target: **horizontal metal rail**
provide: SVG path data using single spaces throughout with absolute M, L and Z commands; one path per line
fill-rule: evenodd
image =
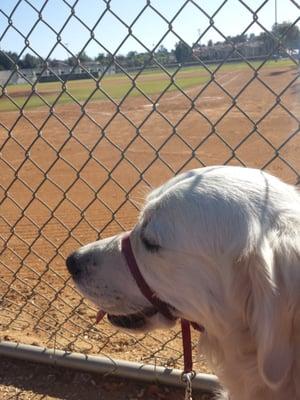
M 64 367 L 96 373 L 142 381 L 147 382 L 156 382 L 167 385 L 183 387 L 185 385 L 181 378 L 182 371 L 178 369 L 166 368 L 158 366 L 120 360 L 112 359 L 108 357 L 102 357 L 64 351 L 55 349 L 51 349 L 5 341 L 0 341 L 0 355 L 28 361 L 41 363 L 55 366 Z M 217 377 L 209 374 L 197 373 L 193 381 L 193 389 L 212 392 L 220 387 Z

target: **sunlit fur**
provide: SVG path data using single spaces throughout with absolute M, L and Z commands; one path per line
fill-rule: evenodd
M 201 353 L 205 353 L 210 365 L 228 391 L 230 400 L 273 400 L 300 399 L 300 197 L 295 188 L 270 175 L 254 169 L 235 167 L 209 167 L 187 172 L 172 179 L 149 195 L 138 222 L 131 234 L 133 250 L 143 276 L 160 298 L 173 306 L 177 315 L 197 322 L 206 328 L 200 340 Z M 120 236 L 91 244 L 81 249 L 83 274 L 77 286 L 97 305 L 108 312 L 121 315 L 144 309 L 149 304 L 139 291 L 120 252 Z M 150 252 L 141 241 L 141 230 L 148 240 L 160 246 L 158 251 Z M 150 322 L 146 329 L 168 324 L 162 316 L 154 322 Z

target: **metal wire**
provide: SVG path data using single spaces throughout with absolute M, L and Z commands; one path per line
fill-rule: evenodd
M 291 183 L 300 184 L 299 146 L 299 61 L 296 55 L 285 47 L 284 42 L 290 31 L 299 25 L 299 5 L 294 0 L 284 0 L 294 7 L 291 24 L 281 36 L 275 35 L 261 20 L 261 14 L 271 0 L 264 0 L 257 9 L 243 0 L 236 2 L 249 17 L 249 22 L 240 35 L 249 34 L 252 28 L 258 27 L 274 45 L 254 62 L 218 25 L 217 19 L 231 1 L 223 0 L 213 13 L 207 12 L 205 3 L 194 0 L 182 1 L 173 15 L 166 16 L 156 1 L 145 0 L 130 24 L 118 11 L 113 0 L 99 2 L 105 6 L 91 27 L 78 12 L 79 1 L 61 0 L 60 6 L 69 11 L 60 29 L 55 29 L 45 15 L 45 9 L 52 0 L 43 0 L 40 7 L 30 0 L 17 0 L 9 13 L 0 7 L 1 22 L 0 45 L 12 31 L 25 42 L 16 60 L 0 47 L 0 53 L 13 65 L 1 85 L 0 110 L 2 105 L 0 124 L 1 179 L 0 218 L 1 262 L 0 277 L 0 325 L 2 338 L 84 352 L 105 354 L 109 356 L 172 366 L 182 366 L 179 329 L 158 335 L 153 333 L 139 337 L 117 332 L 107 324 L 94 327 L 95 310 L 76 291 L 64 268 L 64 260 L 70 251 L 83 244 L 133 226 L 144 192 L 171 176 L 192 167 L 219 163 L 252 166 L 270 170 Z M 80 69 L 89 77 L 90 93 L 79 99 L 70 83 L 52 66 L 51 59 L 59 46 L 76 62 L 70 68 L 70 76 Z M 157 51 L 170 34 L 190 49 L 193 57 L 187 63 L 166 65 L 157 57 Z M 159 40 L 150 49 L 136 33 L 136 24 L 150 12 L 166 27 Z M 207 24 L 192 44 L 186 42 L 175 26 L 183 13 L 190 11 L 206 19 Z M 50 97 L 37 78 L 31 79 L 17 64 L 28 50 L 40 60 L 39 76 L 51 75 L 57 80 Z M 112 17 L 127 31 L 112 52 L 97 34 L 97 29 L 107 17 Z M 202 59 L 199 43 L 213 32 L 228 46 L 228 54 L 214 62 Z M 134 40 L 148 56 L 148 61 L 138 68 L 129 68 L 120 61 L 119 55 L 127 39 Z M 90 36 L 76 55 L 63 41 L 64 31 L 75 20 Z M 47 56 L 41 56 L 32 43 L 33 31 L 41 24 L 57 37 Z M 108 56 L 97 77 L 80 58 L 92 43 Z M 26 34 L 14 21 L 15 15 L 25 5 L 37 16 L 35 22 Z M 119 97 L 112 94 L 106 80 L 112 69 L 129 85 Z M 160 71 L 166 83 L 164 87 L 152 93 L 140 82 Z M 203 83 L 184 87 L 180 80 L 182 73 L 192 73 L 195 68 L 204 79 Z M 17 86 L 11 84 L 16 76 L 25 82 L 26 90 L 21 103 L 14 91 Z M 33 101 L 39 101 L 38 108 L 32 106 Z M 277 54 L 286 59 L 283 65 Z

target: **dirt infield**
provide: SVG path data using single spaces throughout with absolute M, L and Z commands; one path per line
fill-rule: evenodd
M 164 95 L 152 95 L 155 107 L 144 97 L 128 97 L 118 107 L 110 100 L 89 102 L 84 111 L 77 104 L 60 106 L 51 113 L 45 108 L 38 108 L 24 113 L 2 112 L 0 129 L 1 163 L 0 185 L 1 189 L 0 237 L 2 248 L 0 278 L 0 291 L 5 295 L 0 303 L 1 337 L 9 340 L 60 348 L 173 366 L 181 366 L 181 341 L 178 330 L 136 337 L 116 332 L 106 323 L 98 327 L 94 326 L 96 310 L 82 300 L 69 281 L 64 264 L 66 255 L 81 244 L 128 229 L 133 225 L 138 214 L 138 208 L 150 187 L 155 187 L 179 171 L 204 165 L 223 164 L 242 164 L 265 169 L 291 183 L 297 183 L 300 166 L 300 137 L 299 133 L 300 97 L 299 71 L 296 67 L 280 68 L 261 69 L 257 78 L 251 82 L 254 73 L 249 69 L 230 71 L 220 69 L 211 83 L 185 90 L 186 96 L 177 90 Z M 206 371 L 205 362 L 201 358 L 196 369 Z M 289 141 L 277 152 L 278 148 L 291 136 Z M 260 80 L 273 89 L 274 95 Z M 231 96 L 236 97 L 234 105 Z

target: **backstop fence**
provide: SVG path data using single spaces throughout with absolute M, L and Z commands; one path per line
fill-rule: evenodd
M 300 104 L 299 63 L 299 4 L 294 0 L 283 0 L 277 10 L 275 1 L 258 1 L 228 0 L 213 2 L 192 0 L 168 2 L 150 0 L 131 2 L 127 11 L 121 1 L 108 0 L 88 2 L 77 0 L 15 0 L 0 5 L 0 52 L 2 63 L 10 66 L 1 74 L 0 125 L 1 172 L 0 223 L 1 256 L 0 281 L 0 324 L 2 340 L 38 345 L 59 349 L 172 367 L 182 367 L 181 337 L 178 329 L 136 336 L 119 332 L 105 322 L 95 326 L 96 310 L 76 291 L 65 269 L 65 257 L 80 245 L 132 228 L 146 192 L 183 170 L 213 164 L 231 164 L 263 168 L 291 183 L 298 184 L 300 173 L 300 145 L 299 126 Z M 24 67 L 24 55 L 29 52 L 37 64 L 30 69 Z M 238 36 L 230 36 L 233 23 L 241 27 Z M 206 371 L 205 361 L 201 357 L 196 369 Z M 100 52 L 96 63 L 86 56 Z M 44 76 L 51 76 L 52 82 L 40 82 Z M 63 55 L 68 61 L 53 60 Z

